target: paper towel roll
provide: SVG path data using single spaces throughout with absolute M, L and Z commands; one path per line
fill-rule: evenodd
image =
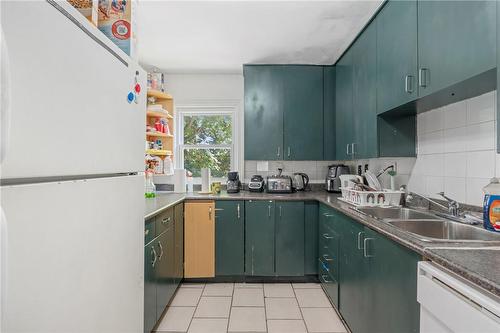
M 204 192 L 209 192 L 210 190 L 211 176 L 210 169 L 208 168 L 202 168 L 201 171 L 202 184 L 201 191 Z
M 174 169 L 173 181 L 174 185 L 174 192 L 178 193 L 182 193 L 186 192 L 186 170 L 184 169 Z

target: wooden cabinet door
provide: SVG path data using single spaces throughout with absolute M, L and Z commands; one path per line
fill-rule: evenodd
M 184 273 L 184 203 L 179 203 L 174 208 L 174 219 L 175 241 L 175 268 L 175 282 L 176 286 L 179 284 L 183 277 Z
M 252 65 L 250 66 L 244 66 L 244 123 L 245 129 L 244 133 L 245 157 L 246 160 L 283 160 L 283 92 L 283 66 L 276 66 L 268 65 L 256 66 Z
M 377 122 L 377 113 L 376 106 L 377 96 L 376 77 L 377 73 L 376 66 L 376 25 L 371 23 L 356 41 L 352 48 L 353 86 L 353 112 L 354 136 L 352 153 L 353 159 L 366 158 L 378 157 Z
M 216 205 L 216 276 L 235 276 L 244 274 L 244 231 L 245 209 L 244 201 L 235 201 L 217 200 Z
M 417 0 L 409 0 L 407 1 L 389 1 L 379 13 L 372 24 L 376 24 L 377 30 L 377 98 L 377 112 L 381 113 L 385 112 L 414 100 L 418 97 L 417 72 Z
M 324 69 L 323 100 L 323 141 L 324 139 L 323 148 L 323 159 L 328 161 L 336 159 L 335 150 L 336 152 L 336 140 L 335 117 L 335 84 L 336 86 L 335 66 L 325 66 Z
M 284 142 L 284 160 L 321 160 L 323 157 L 323 68 L 319 66 L 293 65 L 283 66 L 284 90 L 284 120 L 283 124 Z
M 206 278 L 215 276 L 215 203 L 212 201 L 187 201 L 185 204 L 185 226 L 184 230 L 185 236 L 184 248 L 185 266 L 185 278 Z
M 304 202 L 294 201 L 277 201 L 276 206 L 277 213 L 276 220 L 276 239 L 275 254 L 276 270 L 275 272 L 277 276 L 304 276 L 304 260 L 305 256 L 304 241 Z
M 245 274 L 251 276 L 275 276 L 275 271 L 275 201 L 263 201 L 249 200 L 245 202 Z
M 336 155 L 338 160 L 347 160 L 352 158 L 352 146 L 350 145 L 354 142 L 353 129 L 353 79 L 352 56 L 351 48 L 349 49 L 339 61 L 336 66 L 336 87 L 335 104 L 336 122 L 335 126 L 336 130 Z
M 419 73 L 421 77 L 419 84 L 419 96 L 422 97 L 489 70 L 495 68 L 496 20 L 496 1 L 418 1 L 418 51 Z

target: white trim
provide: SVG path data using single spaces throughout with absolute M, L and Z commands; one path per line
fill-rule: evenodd
M 175 110 L 175 128 L 177 129 L 175 135 L 175 153 L 177 157 L 175 163 L 176 168 L 183 168 L 184 158 L 184 150 L 192 145 L 183 145 L 183 117 L 187 115 L 217 115 L 228 114 L 232 116 L 232 145 L 208 145 L 201 147 L 196 145 L 196 148 L 208 149 L 211 148 L 231 148 L 231 171 L 239 171 L 242 178 L 244 164 L 243 157 L 243 135 L 241 135 L 241 130 L 243 126 L 240 115 L 241 111 L 241 102 L 238 100 L 195 100 L 193 101 L 184 101 L 180 103 L 176 103 Z

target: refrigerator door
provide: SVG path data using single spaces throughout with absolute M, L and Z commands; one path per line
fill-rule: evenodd
M 6 248 L 6 261 L 2 260 L 3 289 L 1 293 L 2 301 L 1 332 L 142 332 L 143 328 L 144 242 L 144 212 L 143 175 L 1 187 L 1 207 L 4 213 L 7 227 Z
M 146 97 L 146 76 L 143 70 L 65 1 L 55 3 L 44 1 L 1 1 L 1 21 L 9 62 L 6 75 L 10 78 L 10 87 L 6 90 L 10 95 L 10 121 L 2 124 L 2 129 L 8 129 L 7 147 L 1 147 L 6 152 L 1 169 L 1 179 L 108 174 L 143 170 Z M 142 89 L 136 102 L 128 103 L 127 96 L 135 87 L 136 74 Z

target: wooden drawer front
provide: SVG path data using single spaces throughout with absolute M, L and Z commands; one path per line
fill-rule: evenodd
M 145 238 L 144 243 L 145 245 L 155 238 L 155 219 L 154 217 L 145 221 L 145 229 L 144 236 Z
M 160 234 L 166 230 L 172 225 L 173 225 L 174 219 L 174 212 L 173 207 L 172 207 L 165 210 L 159 214 L 155 217 L 156 231 L 156 236 L 160 235 Z

